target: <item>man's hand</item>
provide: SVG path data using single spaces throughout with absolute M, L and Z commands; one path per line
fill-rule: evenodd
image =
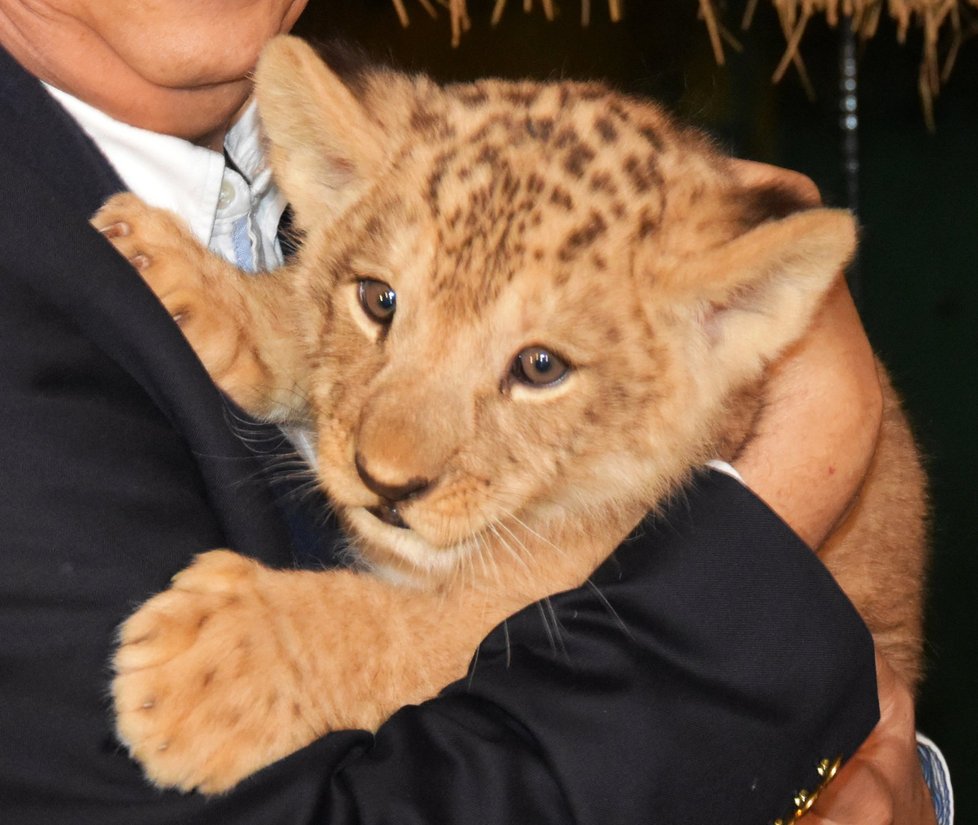
M 921 770 L 916 751 L 913 697 L 908 689 L 877 653 L 877 672 L 881 718 L 876 728 L 857 753 L 841 770 L 819 797 L 811 813 L 804 818 L 805 825 L 936 825 L 935 809 Z

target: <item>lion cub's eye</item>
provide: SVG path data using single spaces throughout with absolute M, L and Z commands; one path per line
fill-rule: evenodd
M 396 293 L 389 284 L 381 281 L 369 279 L 363 279 L 358 282 L 358 295 L 361 306 L 366 314 L 374 321 L 382 325 L 390 325 L 396 310 Z
M 518 353 L 512 365 L 511 374 L 514 378 L 524 384 L 534 387 L 545 387 L 555 384 L 567 375 L 570 370 L 569 365 L 561 358 L 543 347 L 533 346 L 525 349 Z

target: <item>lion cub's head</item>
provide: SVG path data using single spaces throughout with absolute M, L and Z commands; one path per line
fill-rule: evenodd
M 309 370 L 306 386 L 316 421 L 321 478 L 377 565 L 426 573 L 453 569 L 461 559 L 524 535 L 587 530 L 650 507 L 695 464 L 711 456 L 730 395 L 761 376 L 764 365 L 802 334 L 818 302 L 854 248 L 854 226 L 848 213 L 821 209 L 791 213 L 777 192 L 746 190 L 702 137 L 673 123 L 655 106 L 619 95 L 599 85 L 485 82 L 442 88 L 428 80 L 377 70 L 345 83 L 299 40 L 281 37 L 268 48 L 258 70 L 258 91 L 276 173 L 306 238 L 294 276 Z

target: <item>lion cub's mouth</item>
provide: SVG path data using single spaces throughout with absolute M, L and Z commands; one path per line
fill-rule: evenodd
M 377 506 L 364 508 L 373 516 L 388 525 L 402 529 L 409 529 L 407 524 L 403 520 L 398 511 L 396 504 L 385 502 Z

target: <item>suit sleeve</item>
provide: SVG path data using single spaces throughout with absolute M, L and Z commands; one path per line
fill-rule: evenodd
M 594 586 L 554 596 L 547 607 L 527 609 L 493 632 L 482 646 L 468 679 L 447 688 L 438 699 L 400 711 L 373 737 L 356 731 L 333 734 L 255 777 L 209 809 L 214 822 L 429 823 L 586 823 L 590 825 L 719 821 L 732 825 L 766 823 L 791 814 L 794 794 L 819 786 L 818 763 L 850 755 L 874 726 L 877 716 L 872 642 L 860 619 L 816 558 L 767 508 L 734 480 L 711 473 L 661 517 L 648 520 L 594 577 Z
M 819 786 L 818 763 L 851 755 L 878 720 L 872 642 L 857 614 L 809 549 L 749 491 L 725 475 L 709 474 L 660 518 L 648 520 L 594 577 L 594 586 L 552 597 L 549 607 L 526 609 L 486 639 L 467 681 L 448 688 L 439 700 L 400 712 L 355 759 L 339 767 L 323 798 L 327 822 L 467 822 L 684 823 L 689 822 L 766 823 L 791 814 L 794 794 Z

